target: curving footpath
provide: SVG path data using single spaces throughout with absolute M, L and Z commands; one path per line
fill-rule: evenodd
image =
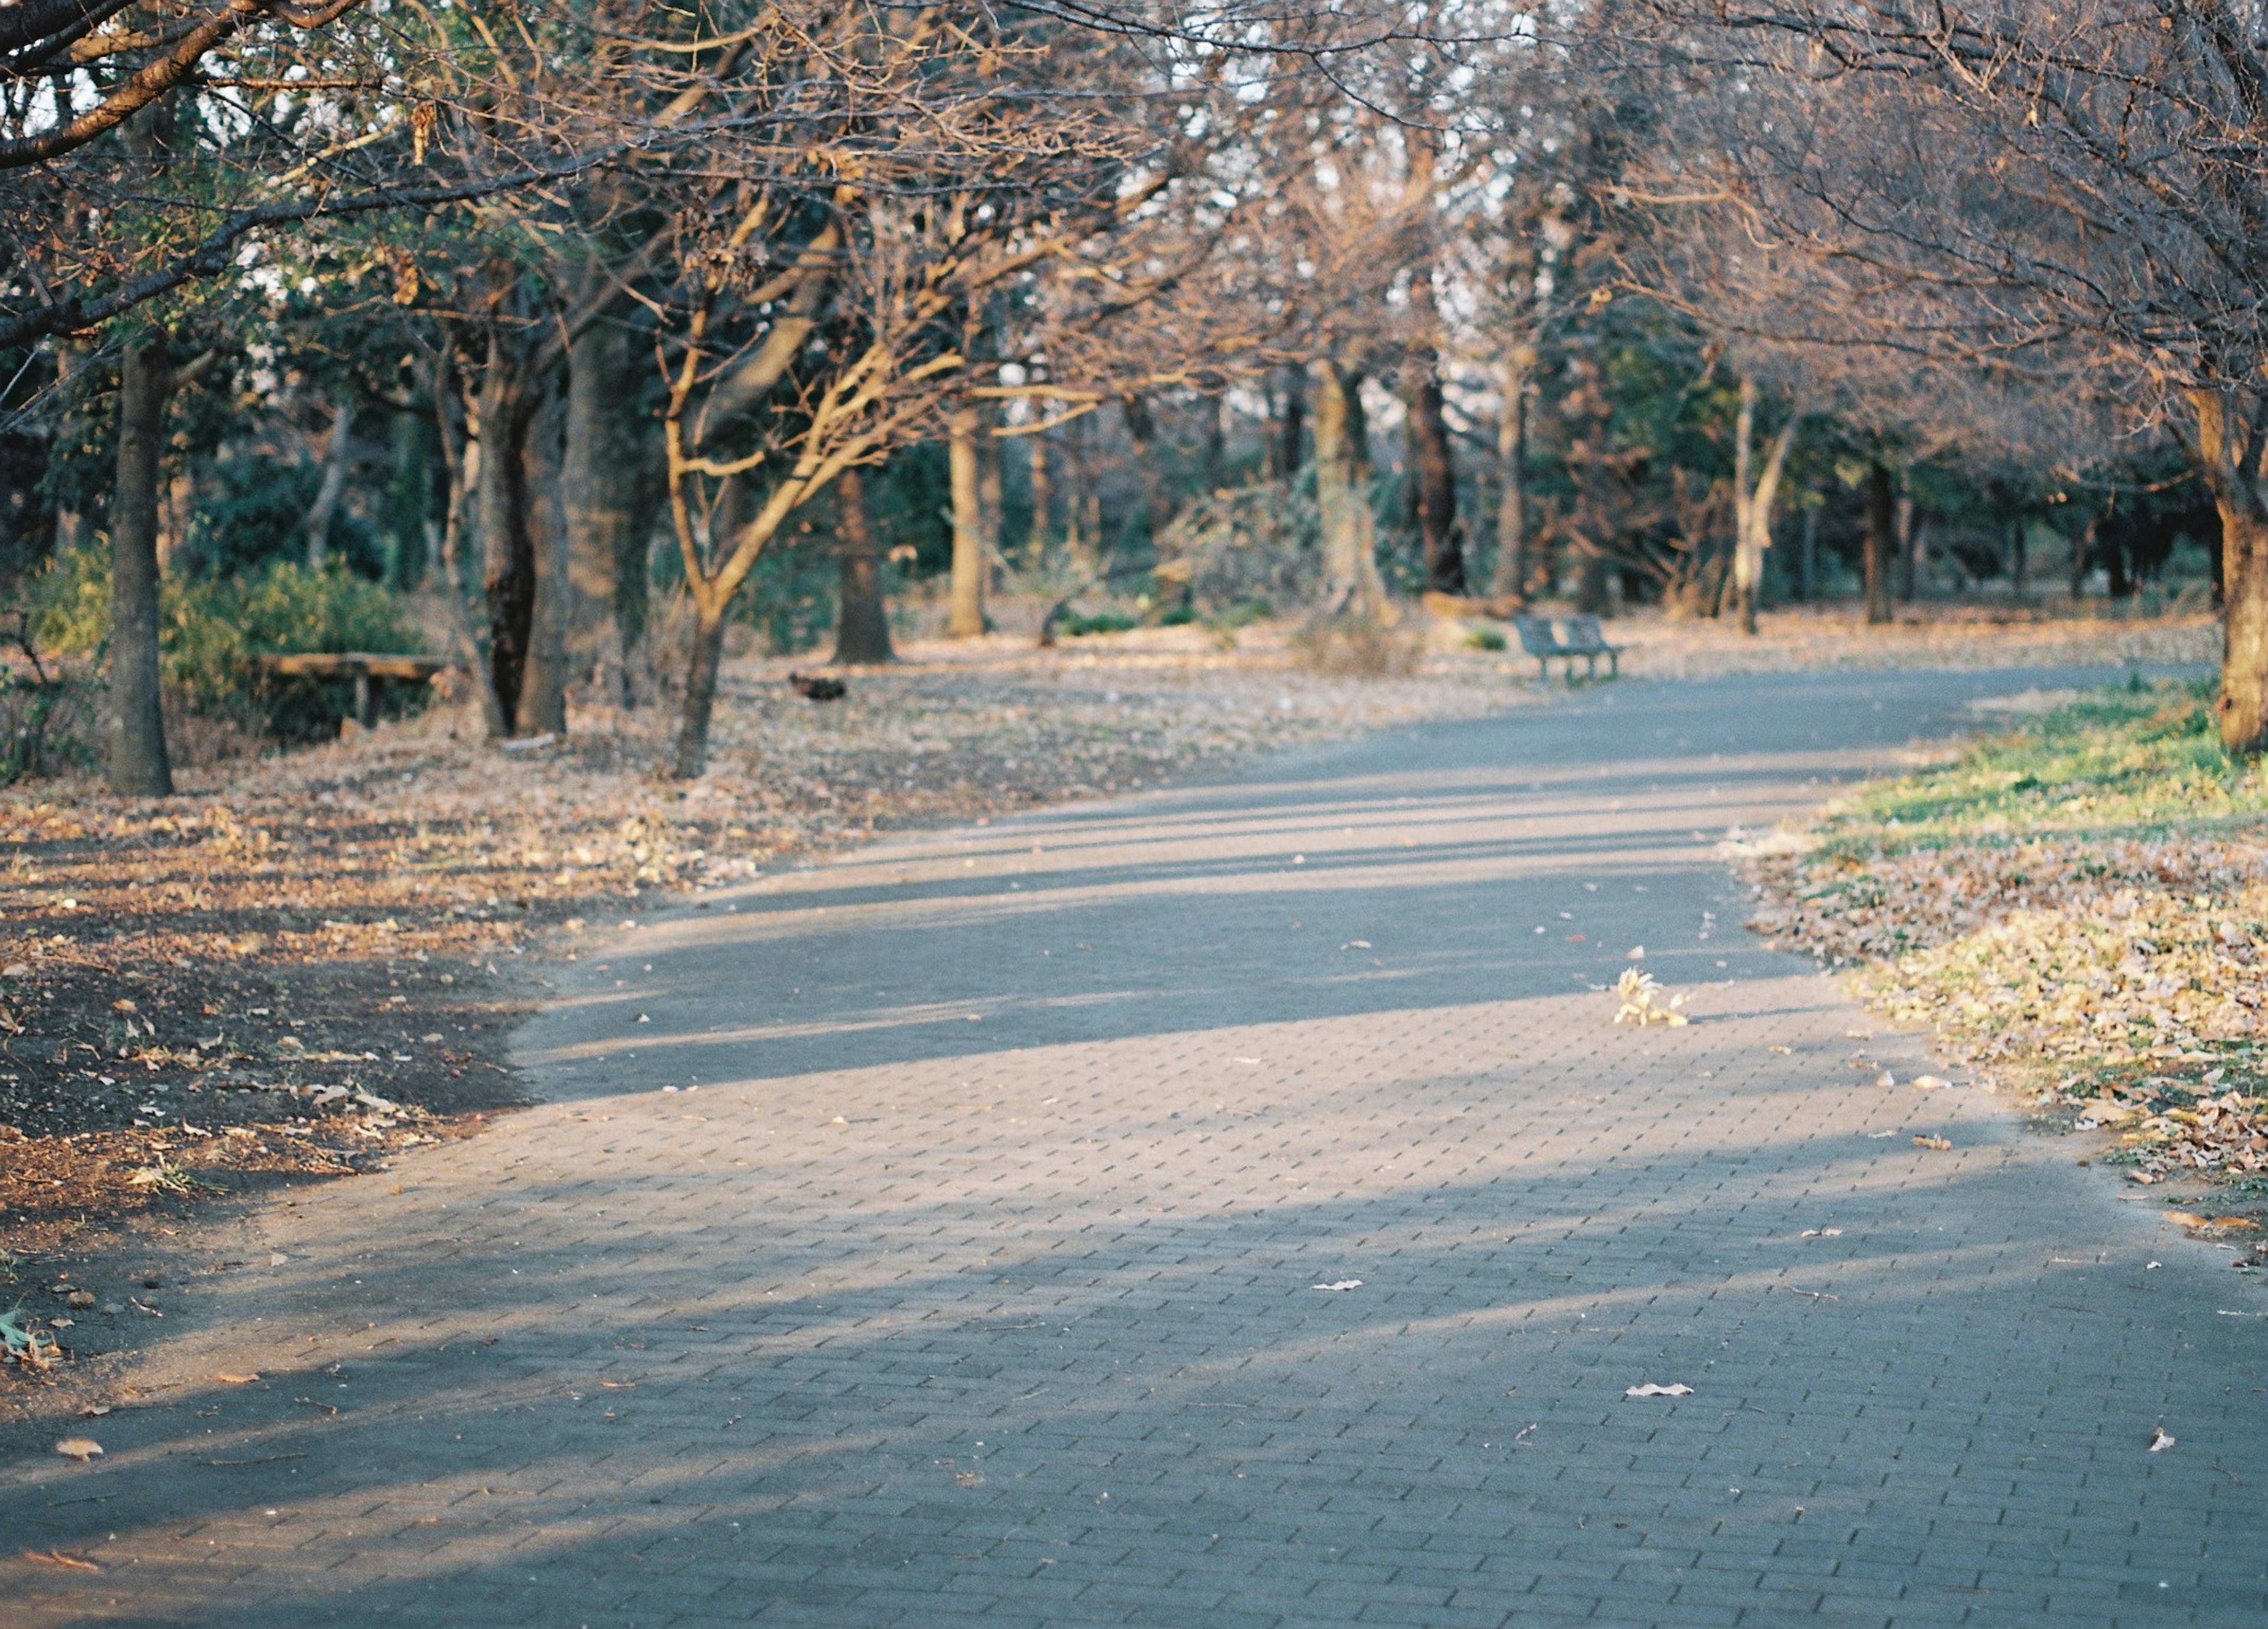
M 108 1455 L 87 1468 L 51 1456 L 52 1429 L 0 1432 L 0 1623 L 329 1624 L 1175 1625 L 2263 1625 L 2268 1599 L 2268 1297 L 1977 1090 L 1915 1091 L 1920 1043 L 1868 1021 L 1806 962 L 1758 949 L 1713 845 L 1728 828 L 1796 812 L 1977 696 L 2084 674 L 1811 674 L 1597 689 L 1561 707 L 1393 734 L 1204 785 L 907 839 L 653 918 L 584 955 L 522 1044 L 541 1106 L 377 1176 L 255 1211 L 138 1378 L 148 1403 L 96 1422 Z M 1690 997 L 1690 1028 L 1615 1028 L 1605 993 L 1638 943 L 1647 969 Z M 17 1558 L 26 1548 L 92 1560 L 99 1573 Z

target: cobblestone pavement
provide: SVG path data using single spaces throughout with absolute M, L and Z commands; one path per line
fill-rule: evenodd
M 1179 1625 L 2259 1625 L 2268 1621 L 2268 1297 L 1974 1089 L 1914 1090 L 1919 1043 L 1868 1021 L 1806 962 L 1756 948 L 1712 845 L 1729 826 L 1797 808 L 1982 691 L 2070 681 L 2036 674 L 1845 675 L 1598 689 L 1558 709 L 1395 734 L 1208 785 L 902 841 L 622 931 L 576 963 L 523 1049 L 548 1102 L 477 1139 L 249 1216 L 220 1271 L 180 1295 L 134 1406 L 90 1424 L 109 1451 L 89 1467 L 52 1456 L 49 1431 L 0 1434 L 0 1623 Z M 1642 941 L 1646 969 L 1691 996 L 1689 1028 L 1614 1028 L 1609 985 Z

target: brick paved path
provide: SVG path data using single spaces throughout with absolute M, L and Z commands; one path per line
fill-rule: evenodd
M 1598 690 L 1565 709 L 1392 735 L 1246 778 L 895 844 L 627 933 L 576 965 L 525 1052 L 550 1102 L 476 1139 L 259 1213 L 148 1369 L 160 1404 L 99 1421 L 109 1457 L 87 1469 L 48 1456 L 48 1432 L 0 1435 L 0 1623 L 1079 1625 L 2240 1624 L 2268 1623 L 2268 1298 L 1977 1094 L 1877 1087 L 1920 1055 L 1844 1004 L 1807 964 L 1755 948 L 1708 840 L 1804 800 L 1980 689 L 2043 682 L 2034 675 L 1809 677 Z M 1616 1030 L 1601 992 L 1642 940 L 1649 969 L 1695 994 L 1689 1029 Z M 99 1562 L 99 1574 L 13 1559 L 50 1544 Z M 1646 1382 L 1690 1385 L 1688 1397 L 1626 1397 Z

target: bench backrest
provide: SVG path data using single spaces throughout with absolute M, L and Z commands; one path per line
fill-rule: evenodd
M 1522 614 L 1513 619 L 1524 652 L 1534 657 L 1603 653 L 1610 648 L 1605 641 L 1599 619 L 1595 615 L 1581 615 L 1554 618 Z
M 1608 649 L 1599 620 L 1595 615 L 1580 615 L 1556 620 L 1557 637 L 1565 649 L 1580 653 L 1601 652 Z
M 1559 642 L 1553 619 L 1520 613 L 1512 618 L 1523 650 L 1530 656 L 1543 657 L 1564 653 L 1565 648 Z

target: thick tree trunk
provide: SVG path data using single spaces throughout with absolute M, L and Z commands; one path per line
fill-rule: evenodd
M 1314 457 L 1325 579 L 1322 614 L 1384 621 L 1387 607 L 1383 585 L 1376 564 L 1375 521 L 1366 490 L 1368 466 L 1363 416 L 1359 394 L 1360 375 L 1326 359 L 1315 364 Z
M 964 409 L 953 416 L 948 424 L 948 451 L 953 532 L 947 633 L 953 638 L 976 638 L 985 632 L 984 586 L 987 562 L 976 440 L 981 423 L 975 409 Z
M 882 586 L 881 563 L 872 534 L 860 473 L 856 468 L 846 469 L 837 479 L 835 490 L 839 572 L 838 607 L 835 661 L 839 664 L 876 664 L 895 660 Z
M 1867 523 L 1863 562 L 1867 623 L 1886 624 L 1895 620 L 1891 597 L 1891 571 L 1896 550 L 1896 503 L 1890 470 L 1878 461 L 1869 470 L 1867 490 Z
M 696 779 L 705 772 L 707 748 L 720 668 L 726 608 L 719 607 L 712 616 L 705 608 L 698 611 L 688 668 L 681 726 L 673 770 L 678 779 Z
M 1417 516 L 1426 587 L 1435 592 L 1462 595 L 1467 586 L 1462 534 L 1458 523 L 1454 464 L 1436 355 L 1430 349 L 1412 355 L 1410 364 L 1415 373 L 1405 393 L 1413 457 Z
M 1805 604 L 1811 603 L 1817 594 L 1817 547 L 1820 506 L 1816 502 L 1805 510 L 1798 586 L 1798 599 Z
M 336 396 L 320 485 L 306 518 L 306 562 L 309 571 L 320 571 L 328 559 L 329 532 L 348 475 L 356 402 L 351 388 L 342 387 Z
M 2216 714 L 2223 748 L 2234 756 L 2250 759 L 2268 749 L 2268 513 L 2257 500 L 2238 512 L 2223 504 L 2224 653 Z
M 2221 519 L 2224 652 L 2216 713 L 2224 750 L 2241 760 L 2257 757 L 2268 748 L 2268 499 L 2261 484 L 2264 444 L 2268 444 L 2268 402 L 2238 393 L 2198 392 L 2191 396 L 2198 418 L 2198 459 Z
M 634 525 L 642 460 L 636 408 L 636 363 L 625 328 L 603 321 L 588 328 L 571 347 L 560 491 L 566 537 L 568 586 L 568 665 L 571 682 L 588 683 L 593 694 L 617 702 L 628 701 L 624 659 L 634 636 L 622 623 L 624 567 Z
M 490 621 L 489 657 L 492 683 L 504 718 L 517 721 L 528 651 L 535 590 L 534 551 L 528 527 L 528 495 L 524 451 L 534 402 L 502 335 L 493 335 L 478 397 L 480 450 L 476 496 L 483 591 Z
M 1491 590 L 1497 596 L 1526 597 L 1528 572 L 1527 538 L 1525 468 L 1527 460 L 1528 385 L 1535 357 L 1531 348 L 1516 346 L 1505 361 L 1503 384 L 1503 405 L 1498 439 L 1499 490 L 1497 552 Z
M 164 797 L 173 791 L 161 710 L 158 642 L 160 581 L 157 557 L 158 499 L 165 438 L 165 412 L 175 381 L 166 340 L 161 333 L 149 332 L 128 341 L 122 364 L 118 411 L 116 483 L 110 518 L 113 552 L 111 656 L 107 752 L 110 789 L 122 796 Z
M 567 537 L 561 506 L 561 444 L 565 407 L 555 393 L 549 393 L 534 414 L 522 451 L 528 556 L 533 576 L 528 643 L 517 720 L 521 733 L 563 733 L 567 727 L 566 700 L 571 596 Z

